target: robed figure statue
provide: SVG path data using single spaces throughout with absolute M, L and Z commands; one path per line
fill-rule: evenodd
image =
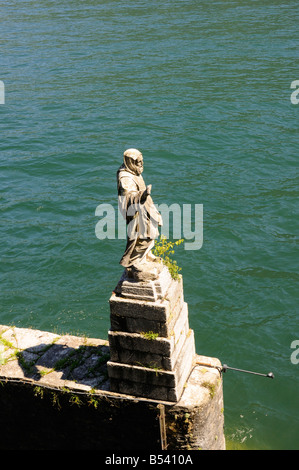
M 159 235 L 158 226 L 162 225 L 162 218 L 154 204 L 151 195 L 151 185 L 146 186 L 142 176 L 143 168 L 143 157 L 140 151 L 136 149 L 129 149 L 124 152 L 124 160 L 122 165 L 117 172 L 118 201 L 120 211 L 126 221 L 127 227 L 127 245 L 124 253 L 119 263 L 126 268 L 128 276 L 138 281 L 143 281 L 156 279 L 162 268 L 162 266 L 157 258 L 153 255 L 151 251 L 154 246 L 155 240 Z

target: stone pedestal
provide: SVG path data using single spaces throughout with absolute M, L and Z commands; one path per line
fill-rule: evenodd
M 194 365 L 195 351 L 194 332 L 189 328 L 188 313 L 188 304 L 184 302 L 183 279 L 173 280 L 170 275 L 168 270 L 165 266 L 156 281 L 139 282 L 133 281 L 126 277 L 125 272 L 110 298 L 110 310 L 111 328 L 109 332 L 110 358 L 107 365 L 111 391 L 141 397 L 172 402 L 176 402 L 180 399 L 186 382 Z

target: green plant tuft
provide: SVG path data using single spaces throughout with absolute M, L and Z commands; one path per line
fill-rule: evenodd
M 151 331 L 147 332 L 141 332 L 141 335 L 145 338 L 149 340 L 153 340 L 158 339 L 156 338 L 160 335 L 157 333 L 152 332 L 154 331 Z
M 153 254 L 158 257 L 160 257 L 164 265 L 166 265 L 173 279 L 179 279 L 179 273 L 181 270 L 176 261 L 172 259 L 169 255 L 173 255 L 175 251 L 174 250 L 175 246 L 177 246 L 183 243 L 184 239 L 176 240 L 178 241 L 172 242 L 167 240 L 166 236 L 161 235 L 159 240 L 155 240 L 155 245 L 153 250 Z

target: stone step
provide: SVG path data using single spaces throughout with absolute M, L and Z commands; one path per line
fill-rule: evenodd
M 140 282 L 130 279 L 127 274 L 126 270 L 124 271 L 122 276 L 119 282 L 114 290 L 115 294 L 120 295 L 121 297 L 134 299 L 139 300 L 153 301 L 154 302 L 158 300 L 163 298 L 166 294 L 170 284 L 172 283 L 172 279 L 168 270 L 165 266 L 157 280 L 153 281 Z
M 188 378 L 192 368 L 195 356 L 195 352 L 194 333 L 192 329 L 186 338 L 180 354 L 178 357 L 173 371 L 169 371 L 138 366 L 118 363 L 111 361 L 107 361 L 107 367 L 110 380 L 110 387 L 111 391 L 142 397 L 153 398 L 160 400 L 173 401 L 178 401 L 182 393 L 185 383 Z

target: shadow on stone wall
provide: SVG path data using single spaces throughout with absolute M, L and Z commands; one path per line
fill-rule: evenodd
M 19 365 L 22 369 L 25 377 L 54 386 L 56 385 L 61 387 L 61 381 L 69 381 L 84 385 L 99 390 L 109 390 L 109 383 L 107 371 L 107 360 L 109 360 L 109 347 L 104 345 L 94 346 L 81 344 L 77 347 L 72 347 L 66 344 L 47 344 L 41 343 L 16 353 Z

